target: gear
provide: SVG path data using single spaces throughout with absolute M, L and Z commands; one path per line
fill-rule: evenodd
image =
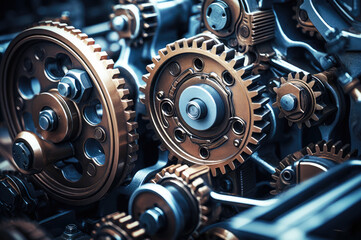
M 94 240 L 110 239 L 114 239 L 135 240 L 146 239 L 145 234 L 145 229 L 140 227 L 139 221 L 134 221 L 132 217 L 123 212 L 116 212 L 101 219 L 101 222 L 97 223 L 95 229 L 92 233 Z
M 299 8 L 303 4 L 304 0 L 297 0 L 297 5 L 293 7 L 294 12 L 295 10 L 295 16 L 294 14 L 293 19 L 297 21 L 297 23 L 296 27 L 300 29 L 301 29 L 302 33 L 307 34 L 311 37 L 315 37 L 315 35 L 318 39 L 322 39 L 322 35 L 321 35 L 313 24 L 310 20 L 306 11 L 305 11 Z
M 302 73 L 291 73 L 286 77 L 280 77 L 281 85 L 278 87 L 274 87 L 273 90 L 277 94 L 276 99 L 272 106 L 279 108 L 280 111 L 279 118 L 287 118 L 290 127 L 295 122 L 300 129 L 304 123 L 307 127 L 311 127 L 314 124 L 311 122 L 319 122 L 324 109 L 326 105 L 322 101 L 321 95 L 325 92 L 322 82 L 314 75 L 306 75 Z
M 172 239 L 185 238 L 190 236 L 202 226 L 212 223 L 218 216 L 220 212 L 218 207 L 210 201 L 210 189 L 208 186 L 210 182 L 209 167 L 196 165 L 190 167 L 186 165 L 176 164 L 163 169 L 151 181 L 152 183 L 146 184 L 136 190 L 132 195 L 130 200 L 129 211 L 133 216 L 137 216 L 142 225 L 146 226 L 147 233 L 155 239 Z
M 12 152 L 18 157 L 14 160 L 20 171 L 28 173 L 27 168 L 38 167 L 39 173 L 33 176 L 53 197 L 69 204 L 88 204 L 98 200 L 112 187 L 123 182 L 131 171 L 137 158 L 136 152 L 138 148 L 136 141 L 138 137 L 136 131 L 135 113 L 132 109 L 133 101 L 128 99 L 129 91 L 124 88 L 125 80 L 118 78 L 119 71 L 113 68 L 114 64 L 94 41 L 79 30 L 62 23 L 46 21 L 23 32 L 12 41 L 7 50 L 1 68 L 1 106 L 13 140 L 18 134 Z M 55 155 L 53 149 L 62 149 L 63 145 L 68 151 Z M 67 153 L 69 158 L 63 159 Z M 23 164 L 17 165 L 20 160 Z
M 313 156 L 331 161 L 337 164 L 344 162 L 353 156 L 356 156 L 356 151 L 350 151 L 350 144 L 344 145 L 339 141 L 335 143 L 332 140 L 328 141 L 321 141 L 316 144 L 311 144 L 301 150 L 287 156 L 281 161 L 275 172 L 272 176 L 275 182 L 271 182 L 271 186 L 275 189 L 270 192 L 274 195 L 281 193 L 290 187 L 290 184 L 284 181 L 281 176 L 283 170 L 297 162 L 301 159 L 306 156 Z M 327 168 L 314 161 L 311 167 L 315 169 L 318 168 L 323 170 L 321 171 L 327 171 Z M 305 176 L 297 176 L 292 178 L 298 182 L 305 180 Z M 311 172 L 310 177 L 306 172 L 306 179 L 310 178 L 317 175 Z M 296 174 L 300 171 L 296 171 Z M 320 172 L 319 170 L 317 174 Z
M 213 177 L 220 173 L 225 174 L 227 170 L 233 170 L 253 153 L 260 142 L 266 136 L 265 132 L 269 123 L 265 120 L 269 112 L 265 106 L 269 99 L 260 96 L 265 86 L 257 86 L 258 75 L 251 75 L 253 65 L 244 66 L 245 56 L 236 54 L 234 50 L 226 49 L 224 45 L 216 42 L 213 38 L 199 37 L 183 39 L 167 45 L 167 47 L 159 51 L 159 56 L 153 58 L 153 64 L 146 66 L 149 73 L 142 77 L 147 84 L 139 89 L 145 93 L 145 98 L 140 100 L 145 104 L 154 129 L 162 141 L 161 149 L 170 150 L 169 159 L 177 159 L 179 163 L 185 161 L 191 164 L 206 165 L 210 167 Z M 241 101 L 243 104 L 234 104 Z
M 135 46 L 143 44 L 144 40 L 151 38 L 155 33 L 158 24 L 158 20 L 156 10 L 154 5 L 151 1 L 147 0 L 120 0 L 120 4 L 113 6 L 113 12 L 110 16 L 110 20 L 111 28 L 116 31 L 119 35 L 120 39 L 130 39 Z

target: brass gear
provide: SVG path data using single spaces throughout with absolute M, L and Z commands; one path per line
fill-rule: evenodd
M 116 31 L 119 35 L 119 39 L 130 39 L 133 45 L 142 45 L 146 39 L 150 39 L 155 34 L 158 24 L 158 19 L 155 7 L 153 2 L 148 0 L 120 0 L 119 2 L 120 4 L 113 6 L 113 12 L 110 16 L 110 24 L 112 29 Z M 121 29 L 117 28 L 114 23 L 117 17 L 122 17 L 124 22 L 123 28 Z
M 191 164 L 207 165 L 211 170 L 213 177 L 220 173 L 225 174 L 227 170 L 233 170 L 253 153 L 260 142 L 266 135 L 265 130 L 269 123 L 265 119 L 269 112 L 264 105 L 269 101 L 260 95 L 265 87 L 256 85 L 259 75 L 251 75 L 253 65 L 244 66 L 244 55 L 238 55 L 234 50 L 226 49 L 224 45 L 211 38 L 197 37 L 180 40 L 168 45 L 159 51 L 159 56 L 153 58 L 153 64 L 146 66 L 149 73 L 143 76 L 146 86 L 139 89 L 145 94 L 145 98 L 141 100 L 145 105 L 154 130 L 162 141 L 161 149 L 169 150 L 169 159 L 177 159 L 179 164 L 184 161 Z M 214 96 L 222 99 L 221 104 L 224 104 L 224 115 L 219 116 L 224 120 L 212 125 L 209 129 L 197 130 L 184 120 L 185 116 L 181 114 L 179 104 L 184 104 L 180 99 L 188 87 L 200 86 L 213 89 L 217 92 Z
M 92 239 L 96 240 L 109 239 L 137 240 L 146 239 L 145 233 L 145 229 L 140 227 L 139 222 L 134 220 L 131 216 L 123 212 L 116 212 L 106 216 L 101 219 L 101 221 L 96 224 L 95 228 L 92 232 Z
M 302 33 L 309 35 L 311 37 L 315 37 L 315 35 L 318 39 L 322 39 L 322 35 L 321 35 L 313 24 L 308 17 L 307 12 L 301 9 L 300 8 L 300 7 L 304 1 L 305 0 L 297 0 L 297 2 L 296 6 L 293 7 L 295 14 L 293 17 L 293 19 L 297 21 L 297 23 L 296 27 L 300 29 L 301 29 Z
M 128 98 L 129 90 L 124 88 L 125 80 L 118 78 L 119 70 L 112 68 L 114 64 L 94 41 L 78 29 L 63 23 L 49 21 L 45 21 L 36 26 L 28 29 L 16 37 L 9 46 L 5 54 L 1 67 L 1 105 L 12 139 L 25 129 L 41 135 L 46 139 L 54 144 L 67 142 L 73 145 L 75 153 L 73 158 L 47 165 L 41 173 L 33 175 L 35 179 L 55 198 L 69 204 L 82 205 L 97 201 L 112 187 L 123 182 L 131 171 L 137 158 L 136 152 L 138 148 L 136 141 L 138 137 L 136 131 L 135 113 L 132 109 L 133 102 Z M 79 68 L 88 75 L 94 88 L 86 101 L 78 103 L 62 97 L 56 89 L 59 82 L 69 68 Z M 39 104 L 48 104 L 52 101 L 42 101 L 38 104 L 31 104 L 37 99 L 44 96 L 62 103 L 54 111 L 62 109 L 68 114 L 63 119 L 65 126 L 52 132 L 41 130 L 33 109 L 39 108 Z M 85 150 L 87 139 L 96 145 L 102 155 L 103 162 L 98 163 L 98 155 L 94 156 Z M 90 111 L 88 115 L 84 114 L 86 107 Z M 95 115 L 100 122 L 92 121 Z M 98 113 L 100 103 L 102 112 Z M 95 108 L 96 115 L 91 114 Z M 33 87 L 33 79 L 37 87 Z
M 161 184 L 162 181 L 167 178 L 173 178 L 180 182 L 180 183 L 188 188 L 191 193 L 196 199 L 198 203 L 199 213 L 199 223 L 196 229 L 207 224 L 212 222 L 216 217 L 212 215 L 217 211 L 212 208 L 210 201 L 210 192 L 211 190 L 207 184 L 210 184 L 209 173 L 209 168 L 206 166 L 194 166 L 190 167 L 186 165 L 176 164 L 178 165 L 172 165 L 161 170 L 163 171 L 156 174 L 155 178 L 151 180 L 152 183 Z
M 332 140 L 326 141 L 323 140 L 315 144 L 310 144 L 306 147 L 301 150 L 287 156 L 281 161 L 279 165 L 275 170 L 276 170 L 272 177 L 274 181 L 270 183 L 274 190 L 271 190 L 271 194 L 275 195 L 280 193 L 286 190 L 289 185 L 285 184 L 282 180 L 280 176 L 281 172 L 286 168 L 294 163 L 298 161 L 306 155 L 310 156 L 314 156 L 326 159 L 339 164 L 345 162 L 351 157 L 356 155 L 356 151 L 351 151 L 349 144 L 343 145 L 341 141 L 333 142 Z
M 318 78 L 314 75 L 306 75 L 302 73 L 291 73 L 286 77 L 280 77 L 281 86 L 272 88 L 277 95 L 275 101 L 271 106 L 276 107 L 280 110 L 279 118 L 284 118 L 288 120 L 289 126 L 293 126 L 291 125 L 295 122 L 300 129 L 304 123 L 308 127 L 312 127 L 312 122 L 316 122 L 320 120 L 322 111 L 325 107 L 325 105 L 321 100 L 322 91 L 317 89 L 322 84 Z M 291 101 L 293 102 L 286 107 L 288 107 L 292 104 L 292 108 L 287 109 L 282 103 L 282 98 L 291 98 L 291 100 L 286 99 L 288 103 Z

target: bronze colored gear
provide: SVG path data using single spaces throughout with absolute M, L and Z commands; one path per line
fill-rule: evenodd
M 295 16 L 294 14 L 293 19 L 297 21 L 297 28 L 301 29 L 302 33 L 307 34 L 311 37 L 312 37 L 316 36 L 318 39 L 322 39 L 322 37 L 321 35 L 313 24 L 308 17 L 307 12 L 301 9 L 300 8 L 304 0 L 297 0 L 297 5 L 293 7 L 294 12 L 295 10 Z
M 123 212 L 116 212 L 107 216 L 102 218 L 100 222 L 96 224 L 96 226 L 92 233 L 93 238 L 91 238 L 95 240 L 108 239 L 116 239 L 133 240 L 137 240 L 146 239 L 145 233 L 145 229 L 140 227 L 140 222 L 136 221 L 129 215 Z
M 235 51 L 227 49 L 223 44 L 217 44 L 215 40 L 211 39 L 206 40 L 205 37 L 196 37 L 188 39 L 183 39 L 167 45 L 167 47 L 159 51 L 159 56 L 153 58 L 153 64 L 146 66 L 149 73 L 143 76 L 143 80 L 147 83 L 145 87 L 141 87 L 141 91 L 145 93 L 145 98 L 140 100 L 145 104 L 155 132 L 162 141 L 162 149 L 170 150 L 169 159 L 177 159 L 179 163 L 185 161 L 192 164 L 206 165 L 210 167 L 213 177 L 220 173 L 225 174 L 227 170 L 233 170 L 253 153 L 260 142 L 266 135 L 265 130 L 269 123 L 265 119 L 269 112 L 265 106 L 269 99 L 260 96 L 265 86 L 258 86 L 255 82 L 259 79 L 259 75 L 251 75 L 253 65 L 244 66 L 245 55 L 237 55 Z M 208 89 L 211 87 L 218 99 L 222 99 L 219 106 L 224 105 L 224 113 L 220 117 L 223 121 L 216 122 L 208 129 L 200 130 L 190 126 L 181 112 L 180 104 L 184 104 L 180 99 L 181 95 L 186 89 L 195 86 L 202 86 Z M 212 107 L 208 111 L 213 111 Z
M 33 176 L 54 198 L 69 204 L 80 205 L 88 204 L 98 200 L 112 187 L 123 182 L 131 171 L 137 158 L 136 152 L 138 148 L 136 141 L 138 137 L 136 131 L 135 112 L 131 110 L 133 105 L 132 100 L 128 99 L 129 90 L 124 88 L 125 80 L 118 78 L 119 70 L 113 68 L 113 61 L 107 59 L 107 55 L 93 40 L 76 28 L 58 22 L 46 21 L 23 32 L 12 41 L 5 54 L 1 69 L 1 107 L 8 125 L 10 134 L 13 140 L 21 131 L 29 130 L 41 135 L 56 146 L 57 142 L 71 144 L 74 148 L 75 157 L 65 160 L 61 159 L 61 155 L 56 156 L 60 161 L 47 165 L 41 173 Z M 92 85 L 92 91 L 86 101 L 77 103 L 61 96 L 56 89 L 59 81 L 70 68 L 75 69 L 80 69 L 88 75 Z M 45 107 L 49 104 L 54 104 L 54 111 L 61 117 L 58 125 L 65 127 L 60 127 L 54 131 L 43 131 L 39 126 L 36 109 L 41 105 Z M 98 149 L 97 153 L 89 153 L 94 147 Z M 46 100 L 31 104 L 36 100 L 41 98 Z M 90 140 L 88 151 L 84 147 Z M 89 114 L 84 113 L 87 108 Z M 98 112 L 100 106 L 102 111 Z
M 312 127 L 311 121 L 315 122 L 319 121 L 323 110 L 325 105 L 321 100 L 322 91 L 318 91 L 317 88 L 320 84 L 320 80 L 316 76 L 312 75 L 305 75 L 302 73 L 291 73 L 286 77 L 281 77 L 280 79 L 281 83 L 280 87 L 274 87 L 273 90 L 277 94 L 275 102 L 271 105 L 274 107 L 278 107 L 280 111 L 279 118 L 287 118 L 290 127 L 295 122 L 300 129 L 304 123 L 308 127 Z M 287 96 L 293 99 L 293 109 L 286 109 L 282 107 L 282 103 L 281 98 Z
M 199 225 L 195 228 L 197 229 L 201 226 L 207 225 L 212 222 L 215 218 L 214 214 L 216 213 L 216 210 L 212 208 L 210 201 L 210 194 L 211 189 L 207 186 L 210 182 L 209 175 L 209 168 L 206 166 L 194 166 L 190 167 L 186 165 L 176 164 L 178 165 L 172 165 L 166 168 L 162 169 L 162 171 L 156 174 L 155 178 L 151 180 L 152 183 L 161 184 L 164 179 L 172 178 L 180 182 L 183 186 L 187 188 L 197 201 L 198 203 L 199 215 L 198 219 Z
M 154 3 L 148 0 L 119 0 L 120 4 L 113 6 L 113 12 L 110 16 L 110 23 L 112 28 L 118 32 L 120 38 L 130 39 L 133 45 L 139 45 L 143 44 L 144 40 L 149 39 L 155 34 L 158 24 L 158 19 Z M 124 21 L 124 26 L 122 30 L 118 29 L 115 26 L 113 21 L 117 17 L 123 17 Z
M 349 144 L 343 145 L 341 141 L 338 141 L 335 143 L 331 140 L 327 141 L 321 141 L 316 144 L 311 144 L 301 150 L 287 156 L 281 161 L 275 172 L 272 176 L 274 180 L 270 185 L 275 189 L 271 191 L 271 194 L 275 195 L 280 193 L 284 191 L 288 188 L 288 185 L 283 182 L 280 176 L 282 170 L 293 164 L 298 161 L 306 155 L 310 156 L 314 156 L 326 159 L 336 163 L 342 163 L 348 160 L 350 157 L 355 156 L 357 151 L 351 151 Z

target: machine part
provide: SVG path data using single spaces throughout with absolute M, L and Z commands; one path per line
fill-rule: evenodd
M 307 13 L 305 10 L 301 9 L 300 8 L 300 7 L 303 3 L 304 0 L 297 0 L 297 2 L 296 6 L 293 7 L 294 12 L 295 10 L 295 16 L 294 14 L 293 19 L 297 21 L 297 28 L 301 29 L 302 31 L 302 33 L 307 34 L 311 37 L 312 37 L 316 36 L 318 39 L 322 39 L 322 37 L 309 18 Z
M 247 1 L 222 0 L 207 0 L 203 2 L 202 9 L 202 20 L 206 29 L 221 38 L 228 38 L 236 40 L 236 44 L 229 44 L 233 49 L 238 44 L 242 52 L 247 52 L 250 47 L 269 40 L 274 37 L 275 22 L 274 15 L 272 10 L 258 10 L 252 11 L 249 9 Z
M 119 35 L 119 39 L 130 39 L 132 43 L 136 45 L 143 44 L 144 40 L 149 38 L 153 36 L 156 31 L 158 18 L 156 12 L 155 7 L 152 1 L 144 0 L 119 0 L 120 4 L 113 6 L 113 12 L 110 16 L 110 20 L 111 28 L 116 31 Z
M 323 86 L 322 82 L 314 75 L 306 75 L 302 73 L 291 73 L 286 77 L 280 77 L 281 85 L 278 87 L 274 87 L 273 90 L 277 94 L 276 99 L 272 106 L 277 107 L 280 111 L 279 118 L 286 118 L 290 127 L 294 122 L 300 129 L 304 123 L 308 128 L 315 124 L 321 119 L 321 114 L 325 114 L 325 108 L 326 104 L 322 101 L 321 95 L 326 91 Z
M 1 68 L 1 108 L 8 125 L 10 134 L 13 140 L 17 135 L 20 140 L 14 144 L 14 152 L 19 160 L 24 163 L 26 167 L 17 166 L 21 169 L 26 169 L 27 160 L 38 163 L 44 160 L 44 164 L 38 165 L 31 173 L 42 171 L 34 176 L 38 183 L 53 197 L 68 204 L 82 205 L 97 201 L 112 187 L 123 182 L 132 170 L 136 157 L 137 146 L 136 141 L 138 136 L 135 130 L 138 124 L 134 121 L 135 113 L 132 109 L 133 102 L 127 98 L 129 91 L 124 88 L 125 80 L 118 78 L 119 71 L 113 68 L 113 61 L 107 59 L 107 54 L 101 51 L 100 46 L 95 44 L 93 39 L 73 27 L 57 22 L 46 21 L 23 32 L 12 41 L 7 50 Z M 73 154 L 55 154 L 54 149 L 61 150 L 60 146 L 72 146 Z M 67 147 L 65 153 L 69 153 L 71 148 Z M 40 159 L 44 157 L 54 159 Z M 42 155 L 36 153 L 47 153 Z
M 209 199 L 210 190 L 207 184 L 210 182 L 209 169 L 207 166 L 190 166 L 178 164 L 169 166 L 158 173 L 151 183 L 146 184 L 138 188 L 131 196 L 129 207 L 129 211 L 135 219 L 139 220 L 146 230 L 147 234 L 151 235 L 152 239 L 176 239 L 189 236 L 196 231 L 200 227 L 210 223 L 214 220 L 219 213 L 215 205 L 211 205 Z
M 349 144 L 343 145 L 340 140 L 335 143 L 331 140 L 329 141 L 321 141 L 315 144 L 311 144 L 301 150 L 287 156 L 281 161 L 275 172 L 271 177 L 275 180 L 270 184 L 274 189 L 270 194 L 276 195 L 286 190 L 294 185 L 307 180 L 323 172 L 326 172 L 333 165 L 326 162 L 322 162 L 322 158 L 328 160 L 336 164 L 342 163 L 352 157 L 356 155 L 357 151 L 351 151 Z M 302 160 L 306 156 L 311 156 L 321 158 L 320 160 Z
M 145 229 L 141 227 L 138 221 L 133 220 L 132 216 L 128 215 L 125 213 L 116 212 L 106 216 L 102 218 L 100 222 L 96 224 L 95 230 L 93 230 L 92 235 L 94 240 L 114 239 L 135 240 L 146 239 L 145 233 Z
M 43 191 L 35 189 L 33 184 L 29 180 L 27 177 L 17 172 L 10 171 L 0 173 L 0 213 L 4 216 L 17 216 L 25 213 L 31 216 L 37 208 L 40 201 L 43 200 L 47 201 L 47 197 Z
M 149 73 L 143 76 L 146 86 L 139 89 L 145 93 L 145 98 L 141 100 L 145 105 L 153 127 L 156 133 L 162 141 L 162 149 L 170 150 L 169 159 L 175 158 L 180 162 L 185 161 L 189 163 L 209 166 L 214 177 L 220 173 L 225 174 L 227 170 L 233 170 L 247 159 L 255 150 L 265 136 L 269 123 L 266 119 L 269 111 L 265 106 L 269 99 L 260 95 L 266 87 L 257 85 L 260 76 L 251 74 L 254 65 L 244 66 L 245 56 L 236 54 L 234 50 L 226 49 L 223 44 L 219 44 L 213 39 L 206 40 L 201 36 L 188 39 L 183 39 L 167 45 L 167 47 L 159 51 L 159 56 L 153 58 L 153 64 L 147 66 Z M 199 107 L 191 107 L 196 100 Z M 190 118 L 193 114 L 197 115 L 196 120 Z M 243 104 L 235 104 L 240 101 Z
M 48 240 L 52 239 L 39 227 L 37 223 L 26 220 L 18 219 L 13 219 L 5 222 L 0 223 L 0 235 L 2 239 L 11 240 Z

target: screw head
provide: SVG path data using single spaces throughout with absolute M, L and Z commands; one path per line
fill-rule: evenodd
M 282 96 L 280 100 L 281 108 L 286 111 L 290 111 L 294 110 L 297 106 L 297 97 L 294 95 L 290 93 L 283 96 Z
M 14 160 L 19 168 L 26 170 L 29 170 L 31 167 L 33 159 L 33 156 L 31 151 L 24 142 L 15 142 L 12 148 L 12 151 Z
M 208 24 L 212 29 L 216 31 L 220 31 L 226 28 L 228 24 L 230 17 L 230 12 L 229 7 L 225 2 L 221 1 L 217 1 L 209 5 L 206 11 L 206 19 Z
M 57 124 L 57 116 L 55 112 L 51 109 L 45 109 L 47 110 L 42 110 L 39 114 L 39 125 L 42 130 L 47 131 L 51 131 L 55 129 Z
M 58 90 L 59 94 L 63 96 L 64 97 L 69 97 L 71 94 L 71 88 L 69 84 L 68 83 L 60 82 L 59 82 L 58 86 Z
M 207 108 L 205 104 L 202 100 L 198 99 L 193 99 L 187 104 L 186 109 L 187 114 L 192 120 L 196 120 L 204 118 L 207 114 Z
M 78 229 L 76 225 L 74 224 L 68 224 L 65 229 L 65 233 L 68 234 L 74 234 L 78 232 Z

